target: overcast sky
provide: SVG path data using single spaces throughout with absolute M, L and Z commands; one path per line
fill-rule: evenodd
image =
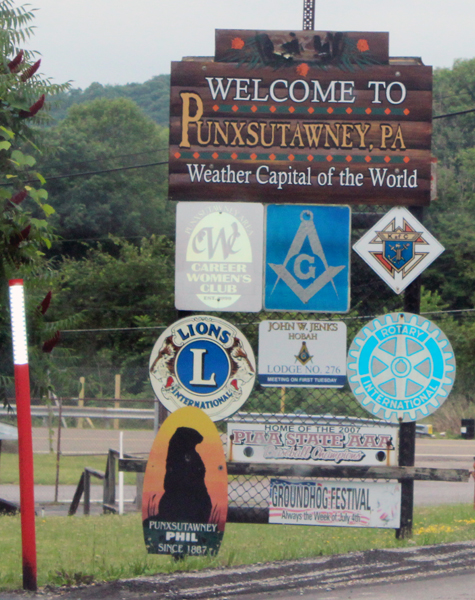
M 35 23 L 37 30 L 29 45 L 43 55 L 41 72 L 58 83 L 71 80 L 74 87 L 85 88 L 93 82 L 109 84 L 141 83 L 156 75 L 170 72 L 170 62 L 186 56 L 209 56 L 214 54 L 214 29 L 270 29 L 297 30 L 302 28 L 303 0 L 28 0 L 37 9 Z M 425 64 L 437 67 L 451 67 L 456 58 L 475 58 L 475 3 L 471 0 L 325 0 L 316 0 L 315 29 L 345 31 L 388 31 L 390 35 L 390 56 L 420 56 Z

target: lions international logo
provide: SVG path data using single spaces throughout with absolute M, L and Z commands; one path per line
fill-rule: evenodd
M 408 210 L 402 207 L 396 207 L 388 213 L 352 247 L 394 291 L 399 294 L 419 275 L 444 251 L 443 247 Z
M 220 420 L 233 414 L 243 405 L 252 390 L 256 373 L 255 358 L 251 347 L 242 333 L 224 320 L 207 316 L 194 316 L 180 320 L 166 330 L 156 342 L 150 358 L 150 376 L 152 386 L 157 397 L 170 412 L 185 406 L 195 406 L 205 411 L 213 421 Z

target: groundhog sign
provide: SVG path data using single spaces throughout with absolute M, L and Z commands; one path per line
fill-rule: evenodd
M 149 553 L 174 555 L 178 557 L 188 555 L 202 555 L 218 552 L 224 532 L 227 514 L 227 472 L 224 451 L 219 434 L 213 422 L 200 408 L 186 407 L 173 412 L 162 425 L 154 441 L 147 464 L 144 482 L 142 513 L 145 544 Z

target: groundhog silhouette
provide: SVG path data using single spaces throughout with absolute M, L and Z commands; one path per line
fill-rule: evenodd
M 159 503 L 158 520 L 165 521 L 177 521 L 207 523 L 211 514 L 212 504 L 205 483 L 205 466 L 199 454 L 196 450 L 196 445 L 203 441 L 203 437 L 196 429 L 185 427 L 179 427 L 170 439 L 166 463 L 166 471 L 164 481 L 164 487 L 165 491 Z

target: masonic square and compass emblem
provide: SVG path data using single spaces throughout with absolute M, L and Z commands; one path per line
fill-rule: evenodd
M 285 310 L 315 312 L 345 312 L 349 311 L 350 283 L 349 254 L 350 250 L 350 208 L 345 206 L 285 205 L 268 205 L 266 213 L 266 256 L 265 309 L 270 310 Z
M 352 247 L 360 256 L 398 295 L 437 258 L 444 251 L 443 247 L 408 210 L 402 207 L 396 207 L 391 210 Z

